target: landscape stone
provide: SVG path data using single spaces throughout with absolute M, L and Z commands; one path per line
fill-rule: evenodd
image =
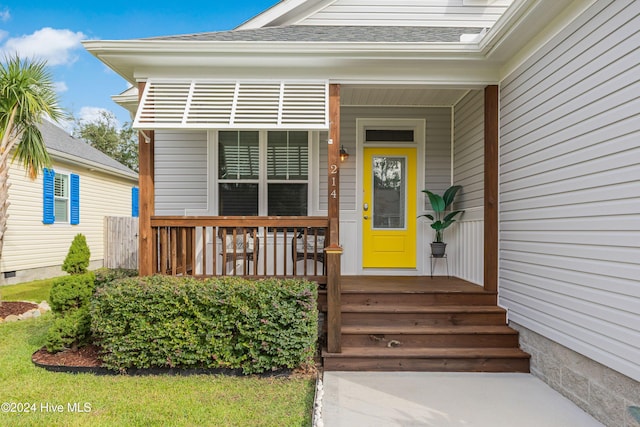
M 18 316 L 14 315 L 9 315 L 3 320 L 6 322 L 18 322 L 16 321 L 20 320 Z

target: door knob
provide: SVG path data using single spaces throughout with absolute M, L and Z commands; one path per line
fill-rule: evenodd
M 364 211 L 368 211 L 369 207 L 367 203 L 364 203 L 363 205 L 363 209 Z
M 363 217 L 366 221 L 367 219 L 368 221 L 369 217 L 368 215 L 364 215 Z

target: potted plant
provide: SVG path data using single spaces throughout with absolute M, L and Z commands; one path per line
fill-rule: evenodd
M 435 230 L 435 240 L 431 243 L 432 255 L 435 258 L 441 258 L 445 255 L 446 243 L 443 242 L 443 231 L 455 222 L 455 217 L 465 211 L 457 210 L 446 213 L 453 201 L 457 193 L 462 187 L 459 185 L 453 185 L 446 190 L 442 196 L 434 193 L 428 190 L 421 190 L 428 196 L 434 215 L 428 214 L 420 215 L 431 220 L 431 228 Z

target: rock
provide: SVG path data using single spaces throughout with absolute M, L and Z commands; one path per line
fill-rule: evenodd
M 41 317 L 42 314 L 39 309 L 33 311 L 32 317 L 37 318 L 37 317 Z
M 28 311 L 19 316 L 21 319 L 22 320 L 26 319 L 31 318 L 33 317 L 33 313 L 32 311 Z
M 51 309 L 50 305 L 45 301 L 42 301 L 39 305 L 38 303 L 38 307 L 41 313 L 43 314 L 47 311 L 50 311 Z
M 14 315 L 9 315 L 4 319 L 6 323 L 7 322 L 18 322 L 16 321 L 20 320 L 18 316 Z

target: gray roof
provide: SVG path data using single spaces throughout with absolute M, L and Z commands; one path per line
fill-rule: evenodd
M 93 147 L 83 140 L 74 137 L 58 126 L 44 119 L 42 123 L 38 126 L 42 134 L 44 142 L 48 150 L 52 150 L 58 152 L 70 155 L 80 160 L 85 160 L 108 169 L 115 170 L 126 175 L 137 175 L 137 173 Z
M 291 41 L 302 42 L 366 42 L 399 43 L 450 42 L 459 42 L 461 34 L 476 34 L 481 32 L 483 28 L 447 27 L 382 26 L 315 26 L 296 25 L 281 27 L 265 27 L 265 28 L 202 33 L 148 38 L 144 40 L 224 41 L 250 41 L 283 42 Z

